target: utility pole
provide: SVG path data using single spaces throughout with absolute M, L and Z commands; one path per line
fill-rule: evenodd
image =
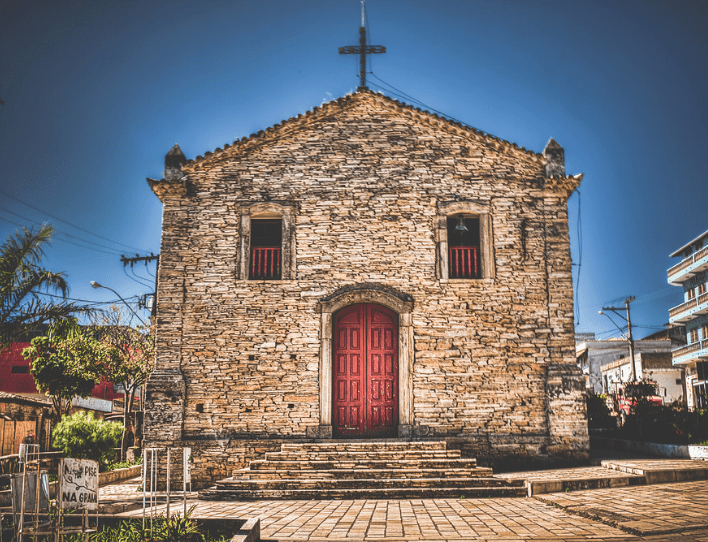
M 635 296 L 630 296 L 625 299 L 625 308 L 609 307 L 603 307 L 599 314 L 604 314 L 604 311 L 610 311 L 626 321 L 628 326 L 628 335 L 627 339 L 629 344 L 630 369 L 631 379 L 632 384 L 637 381 L 636 374 L 634 356 L 635 358 L 634 349 L 634 343 L 632 333 L 632 329 L 630 309 L 630 303 L 635 300 Z M 626 317 L 618 312 L 618 311 L 626 310 Z
M 151 310 L 151 317 L 156 316 L 157 296 L 157 291 L 159 268 L 159 254 L 155 256 L 152 252 L 149 256 L 139 256 L 137 253 L 135 257 L 128 258 L 123 255 L 121 255 L 120 261 L 122 262 L 125 268 L 129 263 L 132 269 L 135 263 L 142 262 L 146 264 L 152 261 L 156 261 L 155 284 L 155 289 L 153 295 L 153 304 Z

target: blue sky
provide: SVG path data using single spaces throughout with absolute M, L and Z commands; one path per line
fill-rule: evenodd
M 338 55 L 338 46 L 358 44 L 360 0 L 182 0 L 68 1 L 0 0 L 0 113 L 0 238 L 30 222 L 48 220 L 60 231 L 44 262 L 48 269 L 67 272 L 73 298 L 95 301 L 115 300 L 113 293 L 89 288 L 91 279 L 111 287 L 127 299 L 151 291 L 153 266 L 124 271 L 119 256 L 159 252 L 161 205 L 146 184 L 145 177 L 161 178 L 164 154 L 178 142 L 189 159 L 355 90 L 358 83 L 356 57 Z M 566 149 L 566 172 L 586 174 L 579 192 L 569 202 L 573 258 L 580 273 L 577 295 L 578 331 L 595 331 L 608 338 L 616 328 L 596 311 L 634 294 L 632 317 L 636 336 L 644 336 L 668 321 L 668 308 L 681 303 L 681 290 L 666 284 L 666 269 L 675 262 L 667 255 L 708 228 L 706 176 L 708 169 L 708 3 L 703 0 L 534 0 L 368 0 L 367 9 L 370 43 L 387 46 L 387 54 L 373 57 L 369 87 L 416 105 L 425 105 L 475 127 L 540 153 L 551 136 Z

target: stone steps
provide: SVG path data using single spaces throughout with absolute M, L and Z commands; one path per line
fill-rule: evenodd
M 219 481 L 216 486 L 200 492 L 200 498 L 207 500 L 232 500 L 285 499 L 433 498 L 438 497 L 455 498 L 523 496 L 527 493 L 522 481 L 494 478 L 491 469 L 478 467 L 475 459 L 460 457 L 459 450 L 447 450 L 445 441 L 385 441 L 333 441 L 296 444 L 282 444 L 280 452 L 267 452 L 264 459 L 252 460 L 248 468 L 235 471 L 232 478 Z
M 337 478 L 331 479 L 268 479 L 262 480 L 236 479 L 224 480 L 217 483 L 216 488 L 220 490 L 259 490 L 263 489 L 272 490 L 300 489 L 304 490 L 327 489 L 367 489 L 371 488 L 380 489 L 391 488 L 395 489 L 414 488 L 434 488 L 443 486 L 449 488 L 511 487 L 523 487 L 523 481 L 508 481 L 498 478 L 464 478 L 394 478 L 384 479 L 370 478 L 348 479 Z
M 271 461 L 267 460 L 253 460 L 250 465 L 250 470 L 307 470 L 311 471 L 328 470 L 355 469 L 418 469 L 422 468 L 433 469 L 468 468 L 476 468 L 476 459 L 458 458 L 460 459 L 418 459 L 414 460 L 408 459 L 403 460 L 389 459 L 366 459 L 358 460 L 354 459 L 338 460 Z
M 400 450 L 405 451 L 422 450 L 447 451 L 446 441 L 415 441 L 385 440 L 369 440 L 365 441 L 357 440 L 328 440 L 327 442 L 287 443 L 281 445 L 282 452 L 295 451 L 302 451 L 315 453 L 319 453 L 331 451 L 337 452 L 350 451 L 372 451 L 372 449 L 384 452 Z
M 461 468 L 441 469 L 427 469 L 423 468 L 409 469 L 345 469 L 317 470 L 317 479 L 365 479 L 378 478 L 395 479 L 418 478 L 435 478 L 444 479 L 457 477 L 474 478 L 486 478 L 494 476 L 492 469 L 479 467 L 470 469 Z M 240 479 L 260 480 L 265 479 L 295 479 L 303 477 L 309 478 L 313 475 L 313 471 L 293 470 L 258 470 L 242 469 L 234 472 L 233 479 Z
M 369 459 L 390 460 L 394 460 L 457 459 L 461 458 L 461 452 L 458 450 L 415 450 L 413 451 L 384 451 L 380 452 L 372 451 L 334 451 L 318 452 L 316 456 L 318 460 L 331 461 L 345 461 L 349 460 L 360 461 Z M 313 453 L 290 451 L 284 452 L 267 452 L 265 455 L 265 461 L 307 461 L 313 457 Z
M 509 487 L 466 487 L 450 488 L 446 487 L 404 488 L 371 488 L 349 489 L 320 489 L 316 490 L 304 489 L 269 490 L 218 490 L 214 488 L 201 491 L 199 498 L 203 500 L 232 500 L 237 501 L 291 499 L 396 499 L 471 498 L 526 497 L 526 491 L 524 487 Z

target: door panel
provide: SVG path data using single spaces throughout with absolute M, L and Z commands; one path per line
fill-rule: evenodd
M 361 304 L 348 307 L 337 313 L 334 318 L 335 334 L 333 380 L 333 430 L 336 437 L 362 437 L 395 436 L 398 422 L 397 386 L 398 382 L 397 315 L 384 307 L 372 304 Z

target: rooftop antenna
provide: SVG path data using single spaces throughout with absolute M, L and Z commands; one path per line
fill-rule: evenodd
M 339 54 L 360 54 L 360 84 L 357 90 L 365 90 L 369 88 L 366 85 L 366 54 L 373 54 L 386 53 L 386 47 L 378 45 L 366 45 L 365 12 L 365 0 L 361 0 L 361 25 L 359 31 L 360 35 L 359 46 L 345 46 L 339 48 Z

